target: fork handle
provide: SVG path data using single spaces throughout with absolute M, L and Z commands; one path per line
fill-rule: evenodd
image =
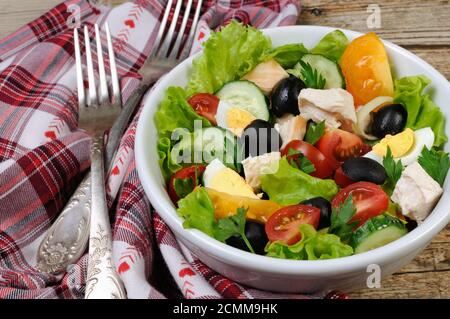
M 91 148 L 91 215 L 90 228 L 88 269 L 85 298 L 88 299 L 125 299 L 126 295 L 123 285 L 116 271 L 112 257 L 112 235 L 108 210 L 106 199 L 103 150 L 103 136 L 99 134 L 93 137 Z
M 37 260 L 37 267 L 40 271 L 48 273 L 57 274 L 65 271 L 68 266 L 77 262 L 86 249 L 88 242 L 90 215 L 91 174 L 88 173 L 75 191 L 69 200 L 61 213 L 47 232 L 38 249 Z M 122 109 L 121 113 L 112 127 L 109 133 L 105 151 L 105 161 L 106 167 L 110 169 L 110 164 L 116 153 L 122 136 L 136 107 L 143 96 L 151 85 L 146 83 L 141 83 L 132 93 Z

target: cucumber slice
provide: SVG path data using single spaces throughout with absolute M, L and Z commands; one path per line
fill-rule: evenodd
M 407 230 L 404 224 L 399 219 L 386 214 L 380 215 L 370 219 L 353 233 L 349 244 L 354 248 L 355 254 L 362 253 L 385 245 L 396 240 L 406 234 Z
M 268 106 L 265 95 L 263 93 L 255 84 L 249 81 L 234 81 L 228 83 L 221 88 L 216 94 L 221 100 L 233 106 L 249 112 L 258 119 L 269 120 L 269 115 Z
M 308 63 L 322 75 L 326 79 L 325 89 L 336 88 L 343 88 L 345 83 L 339 67 L 336 63 L 321 55 L 307 54 L 302 57 L 302 60 L 307 63 Z
M 194 131 L 193 133 L 185 133 L 187 136 L 182 135 L 182 139 L 172 148 L 171 155 L 174 160 L 178 163 L 185 166 L 195 164 L 208 163 L 217 158 L 227 166 L 239 172 L 242 166 L 237 161 L 238 144 L 235 136 L 230 131 L 217 127 L 209 127 Z

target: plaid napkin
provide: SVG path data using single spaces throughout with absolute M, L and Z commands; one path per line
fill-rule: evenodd
M 137 0 L 113 8 L 90 3 L 85 0 L 71 0 L 60 4 L 39 18 L 0 41 L 0 298 L 83 298 L 87 268 L 87 253 L 64 274 L 57 276 L 41 273 L 36 269 L 38 245 L 89 167 L 89 136 L 77 129 L 76 74 L 74 68 L 73 26 L 79 23 L 92 29 L 94 23 L 109 23 L 113 37 L 124 102 L 140 81 L 138 70 L 151 50 L 166 1 L 148 0 Z M 308 298 L 300 295 L 281 295 L 250 289 L 231 281 L 208 268 L 179 243 L 159 216 L 153 211 L 140 183 L 135 166 L 133 149 L 137 119 L 136 115 L 122 139 L 111 173 L 107 178 L 107 194 L 111 209 L 114 262 L 126 288 L 129 298 L 268 298 Z M 203 12 L 192 51 L 198 50 L 202 41 L 207 39 L 210 31 L 234 19 L 262 28 L 294 24 L 299 13 L 299 2 L 295 0 L 254 1 L 223 1 L 204 1 Z M 55 256 L 62 252 L 60 247 L 54 247 Z

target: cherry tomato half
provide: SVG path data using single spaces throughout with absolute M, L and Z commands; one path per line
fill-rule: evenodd
M 342 204 L 349 195 L 352 195 L 353 202 L 357 211 L 348 223 L 358 222 L 357 227 L 361 226 L 363 224 L 369 219 L 383 213 L 388 209 L 389 201 L 388 195 L 383 190 L 381 187 L 373 183 L 367 182 L 357 182 L 346 187 L 339 192 L 332 201 L 332 207 L 337 208 Z
M 323 179 L 329 177 L 333 174 L 334 167 L 322 152 L 312 145 L 306 142 L 299 140 L 293 140 L 286 145 L 281 151 L 282 156 L 288 156 L 290 148 L 301 153 L 305 156 L 314 164 L 315 171 L 309 175 Z M 291 155 L 287 157 L 290 160 L 294 159 L 300 155 Z
M 301 204 L 298 205 L 286 206 L 275 212 L 268 220 L 265 226 L 265 230 L 270 241 L 282 241 L 289 245 L 296 243 L 302 238 L 298 228 L 299 224 L 309 224 L 316 228 L 318 226 L 320 218 L 320 209 L 315 207 Z
M 192 179 L 192 187 L 194 188 L 200 184 L 200 181 L 204 171 L 205 171 L 206 167 L 205 165 L 194 165 L 192 166 L 186 167 L 179 170 L 172 176 L 169 182 L 168 189 L 168 194 L 171 199 L 175 204 L 181 199 L 180 194 L 178 194 L 175 188 L 175 180 L 180 179 L 178 180 Z M 194 189 L 185 189 L 184 192 L 189 192 Z
M 333 165 L 337 168 L 340 162 L 344 161 L 349 158 L 362 156 L 368 152 L 371 148 L 363 142 L 361 138 L 354 134 L 343 130 L 338 129 L 334 129 L 326 132 L 316 144 L 317 148 L 328 158 L 331 160 Z
M 341 165 L 341 167 L 338 168 L 335 173 L 334 179 L 337 185 L 338 185 L 341 187 L 345 187 L 355 182 L 344 173 Z
M 188 99 L 188 103 L 192 106 L 195 112 L 201 116 L 202 116 L 209 120 L 213 125 L 217 125 L 217 122 L 215 116 L 216 115 L 219 102 L 219 98 L 212 94 L 206 93 L 199 93 L 192 96 Z

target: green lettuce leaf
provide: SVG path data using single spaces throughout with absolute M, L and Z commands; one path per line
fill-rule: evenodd
M 447 142 L 448 138 L 445 132 L 445 118 L 439 107 L 433 102 L 428 94 L 423 94 L 424 89 L 431 83 L 430 79 L 423 75 L 415 76 L 404 77 L 395 81 L 394 101 L 405 106 L 408 114 L 406 127 L 416 130 L 421 128 L 430 127 L 433 131 L 435 136 L 434 147 L 440 147 Z
M 194 128 L 194 121 L 198 120 L 202 121 L 203 127 L 210 127 L 211 125 L 209 121 L 197 114 L 187 102 L 187 93 L 182 87 L 169 87 L 166 92 L 165 96 L 158 110 L 155 114 L 154 121 L 160 137 L 170 137 L 171 132 L 178 128 L 185 128 L 192 132 Z
M 159 160 L 159 165 L 161 169 L 164 179 L 167 180 L 178 170 L 182 167 L 172 159 L 171 154 L 171 150 L 173 146 L 170 139 L 167 137 L 162 137 L 158 139 L 157 149 Z
M 289 44 L 278 47 L 274 49 L 269 53 L 267 58 L 272 58 L 276 60 L 282 67 L 286 69 L 293 68 L 296 64 L 303 56 L 309 52 L 307 48 L 303 44 L 300 43 L 296 44 Z
M 214 237 L 215 224 L 214 209 L 213 203 L 204 188 L 199 188 L 177 202 L 179 207 L 177 211 L 179 216 L 184 218 L 183 228 L 195 228 L 207 234 L 212 237 Z
M 293 245 L 286 245 L 285 243 L 278 241 L 268 243 L 265 249 L 267 256 L 284 259 L 305 260 L 330 259 L 343 257 L 352 255 L 353 251 L 352 247 L 341 242 L 340 238 L 334 234 L 318 233 L 310 224 L 303 224 L 298 227 L 301 234 L 301 240 Z
M 248 72 L 252 70 L 256 65 L 263 61 L 271 47 L 271 42 L 269 38 L 264 36 L 262 32 L 252 27 L 243 25 L 235 21 L 233 21 L 218 32 L 213 32 L 208 40 L 204 45 L 203 54 L 194 60 L 192 72 L 189 79 L 187 92 L 189 96 L 196 93 L 214 93 L 226 83 L 235 80 L 239 79 Z
M 329 179 L 322 179 L 311 176 L 298 169 L 291 166 L 286 157 L 283 157 L 278 163 L 278 170 L 273 174 L 266 174 L 261 176 L 262 190 L 267 193 L 270 199 L 282 205 L 289 205 L 296 204 L 307 199 L 320 196 L 330 200 L 339 191 L 338 187 L 334 181 Z
M 339 30 L 336 30 L 329 33 L 323 37 L 320 41 L 311 51 L 312 54 L 319 54 L 324 56 L 338 63 L 349 42 L 347 38 L 343 32 Z

